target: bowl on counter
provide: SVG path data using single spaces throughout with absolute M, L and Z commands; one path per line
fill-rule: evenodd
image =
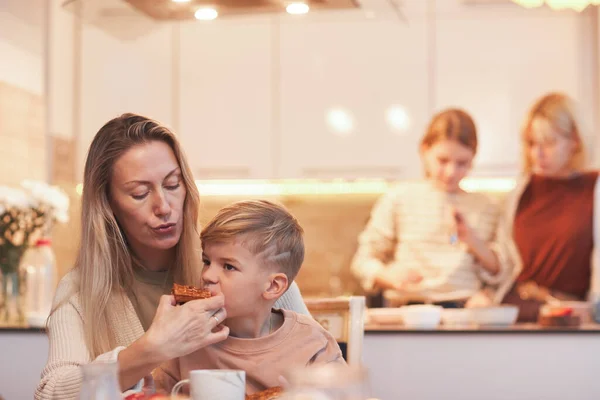
M 407 305 L 399 308 L 401 313 L 403 322 L 405 327 L 419 329 L 433 329 L 437 328 L 441 321 L 443 307 L 439 306 L 431 305 Z
M 443 326 L 456 328 L 463 327 L 467 327 L 473 325 L 473 317 L 470 309 L 462 308 L 451 308 L 442 310 L 441 318 L 441 322 Z
M 501 305 L 499 306 L 470 308 L 473 323 L 481 327 L 508 327 L 513 325 L 517 320 L 519 309 L 517 306 L 511 305 Z
M 371 323 L 388 325 L 391 324 L 403 324 L 402 313 L 399 308 L 369 308 L 366 314 L 368 318 L 368 322 Z

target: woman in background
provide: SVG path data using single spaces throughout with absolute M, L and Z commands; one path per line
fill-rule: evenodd
M 539 99 L 530 110 L 523 125 L 522 136 L 524 159 L 524 177 L 509 197 L 503 227 L 499 234 L 503 243 L 511 271 L 510 278 L 496 291 L 496 300 L 519 305 L 521 309 L 519 319 L 523 321 L 535 321 L 541 304 L 552 298 L 564 300 L 582 300 L 597 295 L 600 291 L 600 255 L 595 251 L 600 232 L 600 197 L 597 171 L 585 171 L 584 147 L 571 100 L 562 93 L 550 93 Z
M 465 192 L 459 185 L 471 168 L 478 144 L 475 124 L 469 114 L 459 109 L 448 109 L 434 116 L 421 142 L 420 150 L 426 174 L 426 180 L 413 184 L 404 184 L 381 197 L 374 207 L 369 222 L 359 238 L 359 246 L 352 264 L 352 271 L 360 280 L 364 289 L 369 292 L 386 290 L 386 297 L 391 303 L 430 302 L 449 307 L 462 306 L 486 284 L 497 285 L 505 277 L 503 265 L 493 245 L 499 217 L 499 208 L 483 194 Z

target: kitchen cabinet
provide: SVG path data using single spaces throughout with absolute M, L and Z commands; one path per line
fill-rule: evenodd
M 131 40 L 120 40 L 93 26 L 88 24 L 82 26 L 81 37 L 81 82 L 77 87 L 80 97 L 76 109 L 79 117 L 78 163 L 80 170 L 79 176 L 83 177 L 83 169 L 88 148 L 95 134 L 108 120 L 126 112 L 138 113 L 158 120 L 170 127 L 175 123 L 172 113 L 172 29 L 169 25 L 159 25 L 144 35 Z
M 540 329 L 537 325 L 527 326 L 518 325 L 510 328 L 486 329 L 470 328 L 440 328 L 436 330 L 413 331 L 403 328 L 397 330 L 375 331 L 366 327 L 363 352 L 365 366 L 369 372 L 373 397 L 381 399 L 411 399 L 430 400 L 447 399 L 478 400 L 535 399 L 560 400 L 564 399 L 595 400 L 600 392 L 600 381 L 596 377 L 594 367 L 598 365 L 597 354 L 600 349 L 600 338 L 597 325 L 582 329 Z
M 418 159 L 418 143 L 430 113 L 428 101 L 429 90 L 427 41 L 426 2 L 406 2 L 411 4 L 404 18 L 387 9 L 371 17 L 350 12 L 335 19 L 300 22 L 282 18 L 280 41 L 281 77 L 280 84 L 280 141 L 281 164 L 279 176 L 298 178 L 360 178 L 364 177 L 405 178 L 420 176 L 420 163 Z
M 552 89 L 565 92 L 580 101 L 585 141 L 594 145 L 598 102 L 596 88 L 598 72 L 595 23 L 597 16 L 592 13 L 556 12 L 544 9 L 528 10 L 509 3 L 448 0 L 408 0 L 396 3 L 372 0 L 357 10 L 317 13 L 301 16 L 253 16 L 204 22 L 193 21 L 171 24 L 158 24 L 143 35 L 131 40 L 121 40 L 85 23 L 81 35 L 81 81 L 77 88 L 80 98 L 75 111 L 79 121 L 78 162 L 81 171 L 90 140 L 105 121 L 125 111 L 144 113 L 174 128 L 182 141 L 196 179 L 247 178 L 385 178 L 409 179 L 423 176 L 418 151 L 419 142 L 433 113 L 447 107 L 462 107 L 473 115 L 479 128 L 480 146 L 473 174 L 481 176 L 513 176 L 519 172 L 520 156 L 519 129 L 527 110 L 536 98 Z
M 529 108 L 537 98 L 550 91 L 562 91 L 581 101 L 584 126 L 589 126 L 596 113 L 591 109 L 594 87 L 582 83 L 587 79 L 590 83 L 593 73 L 588 69 L 591 65 L 592 43 L 587 36 L 585 27 L 590 24 L 590 15 L 571 12 L 554 12 L 550 10 L 529 10 L 509 4 L 499 5 L 460 6 L 453 2 L 437 2 L 441 4 L 436 11 L 435 75 L 436 87 L 435 109 L 456 106 L 466 109 L 474 118 L 478 127 L 480 147 L 473 174 L 485 176 L 514 176 L 519 172 L 521 163 L 520 128 Z
M 179 131 L 195 177 L 199 179 L 232 178 L 272 178 L 273 145 L 274 141 L 272 91 L 273 86 L 271 50 L 271 18 L 252 18 L 218 21 L 211 23 L 190 22 L 181 25 L 178 82 Z

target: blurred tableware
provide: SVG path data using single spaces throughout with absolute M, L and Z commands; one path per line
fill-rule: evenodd
M 443 309 L 441 317 L 442 324 L 447 327 L 467 327 L 473 325 L 473 318 L 470 309 Z
M 500 305 L 502 306 L 482 307 L 474 308 L 470 309 L 473 321 L 477 325 L 481 327 L 507 327 L 511 326 L 516 322 L 519 311 L 519 307 L 512 305 Z
M 422 305 L 409 305 L 400 307 L 403 322 L 405 327 L 420 329 L 435 329 L 440 323 L 443 308 L 440 306 L 424 304 Z
M 194 370 L 190 372 L 190 377 L 179 382 L 172 388 L 171 396 L 177 396 L 184 385 L 189 383 L 190 387 L 190 400 L 245 400 L 245 371 L 239 370 Z
M 562 301 L 562 302 L 543 305 L 540 309 L 538 321 L 542 326 L 557 327 L 577 327 L 581 325 L 593 322 L 593 308 L 592 303 L 579 301 Z
M 369 399 L 371 390 L 368 373 L 364 367 L 357 365 L 322 364 L 314 366 L 294 369 L 289 372 L 286 378 L 289 384 L 280 400 L 364 400 Z
M 563 301 L 555 305 L 570 308 L 572 311 L 573 315 L 578 316 L 580 319 L 582 324 L 587 324 L 593 322 L 593 307 L 592 303 L 588 302 L 580 301 Z
M 369 309 L 367 315 L 370 323 L 381 324 L 400 324 L 403 322 L 402 317 L 402 312 L 400 308 L 395 308 L 392 307 L 388 308 L 381 308 Z
M 81 366 L 83 380 L 79 396 L 79 400 L 122 400 L 122 396 L 119 388 L 118 377 L 118 366 L 117 362 L 94 362 Z

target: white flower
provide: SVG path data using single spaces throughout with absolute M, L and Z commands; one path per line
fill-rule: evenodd
M 44 205 L 48 206 L 51 210 L 51 217 L 55 219 L 59 222 L 64 223 L 68 221 L 69 198 L 63 190 L 56 186 L 51 186 L 44 182 L 38 181 L 24 180 L 21 185 L 30 193 L 34 203 L 34 206 L 41 207 Z
M 30 198 L 27 193 L 22 190 L 4 186 L 0 186 L 0 203 L 5 210 L 10 208 L 14 208 L 25 209 L 31 207 L 32 203 Z

